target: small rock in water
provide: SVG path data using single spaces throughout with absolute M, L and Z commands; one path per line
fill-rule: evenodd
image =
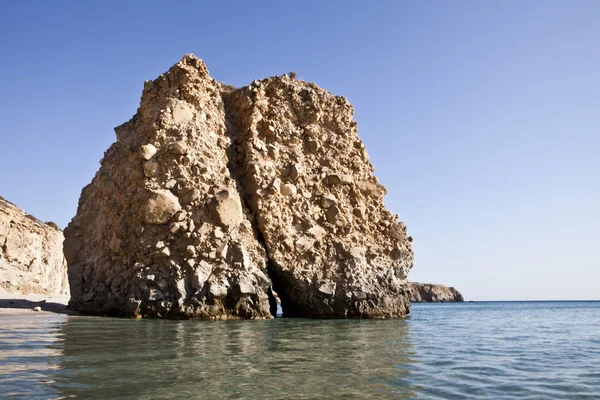
M 42 311 L 41 307 L 37 306 L 33 308 L 33 311 L 39 312 Z

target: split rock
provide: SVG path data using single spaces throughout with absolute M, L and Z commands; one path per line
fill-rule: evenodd
M 406 235 L 406 227 L 383 206 L 384 187 L 377 181 L 352 117 L 353 109 L 345 98 L 333 95 L 318 86 L 283 76 L 253 82 L 251 86 L 235 89 L 212 80 L 203 62 L 189 54 L 167 72 L 145 85 L 138 113 L 128 122 L 115 129 L 118 139 L 106 152 L 101 167 L 90 184 L 82 190 L 78 210 L 65 232 L 65 250 L 71 285 L 71 309 L 96 314 L 169 318 L 271 318 L 274 292 L 280 296 L 284 315 L 323 318 L 386 318 L 406 316 L 410 309 L 407 275 L 413 264 L 412 239 Z

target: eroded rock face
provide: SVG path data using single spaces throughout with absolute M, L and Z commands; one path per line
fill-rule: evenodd
M 405 225 L 385 209 L 382 198 L 386 191 L 377 181 L 352 117 L 352 106 L 343 98 L 334 96 L 314 85 L 281 77 L 270 78 L 235 91 L 211 79 L 202 61 L 189 54 L 160 78 L 145 85 L 140 108 L 132 120 L 116 129 L 118 141 L 107 151 L 95 179 L 82 192 L 78 212 L 66 231 L 65 252 L 69 265 L 72 298 L 70 306 L 84 312 L 133 316 L 223 318 L 270 318 L 275 311 L 273 288 L 281 298 L 284 316 L 384 318 L 406 316 L 410 308 L 407 275 L 414 259 Z
M 438 284 L 431 284 L 414 282 L 410 282 L 411 302 L 463 302 L 464 300 L 461 293 L 453 287 L 448 287 Z
M 27 294 L 66 294 L 68 290 L 67 268 L 62 249 L 64 236 L 62 232 L 54 223 L 44 223 L 25 213 L 15 205 L 0 197 L 0 289 L 10 293 Z
M 218 83 L 210 78 L 203 61 L 189 55 L 154 82 L 146 82 L 139 110 L 132 120 L 116 129 L 118 141 L 109 148 L 93 181 L 83 190 L 77 214 L 66 230 L 65 252 L 68 261 L 71 290 L 70 308 L 89 313 L 132 316 L 206 318 L 269 318 L 270 314 L 267 292 L 271 282 L 267 276 L 264 250 L 258 241 L 228 169 L 226 150 L 230 141 L 225 135 L 224 108 Z
M 269 256 L 270 273 L 286 316 L 388 318 L 406 315 L 410 310 L 405 280 L 413 262 L 410 239 L 406 234 L 406 226 L 384 208 L 383 199 L 386 190 L 372 174 L 373 169 L 361 140 L 357 137 L 357 124 L 352 120 L 353 110 L 345 98 L 334 96 L 313 84 L 291 80 L 284 76 L 266 79 L 233 93 L 227 102 L 228 114 L 235 125 L 237 167 L 243 174 L 244 187 L 250 207 L 255 215 Z

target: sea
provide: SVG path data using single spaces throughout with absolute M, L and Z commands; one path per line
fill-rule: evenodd
M 37 399 L 401 399 L 600 399 L 600 302 L 486 302 L 414 304 L 409 318 L 394 320 L 317 320 L 277 318 L 273 320 L 239 321 L 206 321 L 136 320 L 73 316 L 43 313 L 0 316 L 0 398 Z

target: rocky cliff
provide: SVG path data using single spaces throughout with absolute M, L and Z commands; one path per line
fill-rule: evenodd
M 63 233 L 54 223 L 44 223 L 29 215 L 13 204 L 0 197 L 0 290 L 18 294 L 64 294 L 68 292 L 67 268 L 63 252 Z
M 72 308 L 89 313 L 131 316 L 202 318 L 272 318 L 276 309 L 273 290 L 280 296 L 285 316 L 386 318 L 405 316 L 410 308 L 407 275 L 414 261 L 406 226 L 383 207 L 384 187 L 378 183 L 352 117 L 352 108 L 345 98 L 334 96 L 315 85 L 280 76 L 255 82 L 238 90 L 212 80 L 203 62 L 190 54 L 154 81 L 146 81 L 138 113 L 127 123 L 115 129 L 118 140 L 108 149 L 91 184 L 83 189 L 77 214 L 65 231 L 65 253 L 69 266 Z
M 448 287 L 438 284 L 432 284 L 413 282 L 409 282 L 411 298 L 410 299 L 411 302 L 463 302 L 464 300 L 462 294 L 453 287 Z

